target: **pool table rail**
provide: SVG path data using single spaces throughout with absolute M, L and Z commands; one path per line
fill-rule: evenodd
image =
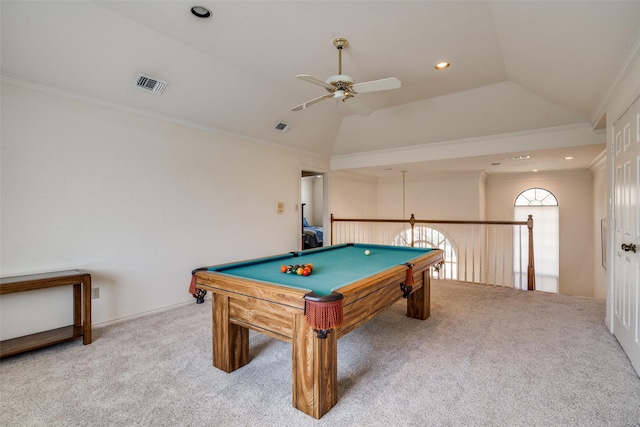
M 258 282 L 250 279 L 226 275 L 213 271 L 202 271 L 196 273 L 196 287 L 212 292 L 214 317 L 218 314 L 214 312 L 221 309 L 216 307 L 216 300 L 225 299 L 227 314 L 231 323 L 254 330 L 287 342 L 291 342 L 293 335 L 293 318 L 304 314 L 305 305 L 303 296 L 308 293 L 308 290 L 285 287 L 275 287 L 271 284 Z
M 196 279 L 196 287 L 215 293 L 234 295 L 238 296 L 242 295 L 263 300 L 272 301 L 286 308 L 300 309 L 304 310 L 304 296 L 310 291 L 305 289 L 283 286 L 275 286 L 269 283 L 246 278 L 222 274 L 215 271 L 199 271 L 195 273 Z

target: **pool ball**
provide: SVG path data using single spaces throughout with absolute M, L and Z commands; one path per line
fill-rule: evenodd
M 364 251 L 364 254 L 368 256 L 369 254 L 370 256 L 371 251 L 367 249 L 367 250 Z
M 282 273 L 286 273 L 287 269 L 287 266 L 286 265 L 282 265 L 280 269 L 280 270 Z

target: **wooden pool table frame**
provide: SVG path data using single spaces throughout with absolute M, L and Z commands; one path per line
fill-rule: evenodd
M 407 266 L 398 265 L 338 289 L 344 295 L 343 304 L 344 323 L 336 330 L 329 333 L 326 339 L 319 339 L 305 319 L 305 295 L 307 291 L 209 271 L 196 271 L 196 288 L 212 292 L 212 321 L 213 365 L 219 369 L 229 373 L 249 363 L 249 329 L 292 343 L 292 403 L 295 408 L 315 418 L 319 419 L 337 403 L 337 339 L 356 329 L 402 298 L 401 283 L 405 282 Z M 430 267 L 439 266 L 443 261 L 443 250 L 433 250 L 411 260 L 415 283 L 407 300 L 407 316 L 425 321 L 430 315 Z

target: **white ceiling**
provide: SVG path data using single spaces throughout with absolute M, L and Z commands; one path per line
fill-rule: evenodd
M 418 147 L 438 146 L 440 162 L 424 160 L 400 163 L 387 155 L 394 169 L 484 169 L 491 173 L 515 171 L 511 167 L 496 168 L 489 165 L 523 152 L 543 161 L 537 166 L 519 165 L 520 170 L 586 168 L 603 149 L 604 135 L 571 142 L 569 153 L 560 139 L 550 147 L 534 143 L 473 151 L 465 157 L 464 143 L 493 135 L 523 135 L 551 128 L 570 129 L 601 124 L 602 107 L 611 86 L 640 43 L 640 1 L 231 1 L 1 1 L 1 74 L 5 83 L 35 85 L 181 122 L 243 136 L 334 159 L 347 158 L 366 153 L 386 153 Z M 296 113 L 289 108 L 326 93 L 323 88 L 294 78 L 298 74 L 310 74 L 321 80 L 337 73 L 337 51 L 331 41 L 339 36 L 350 40 L 343 54 L 343 72 L 361 82 L 394 76 L 402 81 L 401 89 L 357 95 L 375 112 L 366 117 L 357 116 L 341 101 L 328 100 Z M 139 71 L 170 83 L 160 96 L 132 86 Z M 208 7 L 214 15 L 208 19 L 195 18 L 189 10 L 196 3 Z M 374 174 L 391 167 L 378 160 L 360 171 Z M 452 64 L 448 70 L 435 71 L 434 64 L 444 59 Z M 278 121 L 291 125 L 285 134 L 272 129 Z M 447 145 L 455 148 L 457 154 L 445 155 Z M 574 155 L 576 162 L 563 161 L 564 155 Z

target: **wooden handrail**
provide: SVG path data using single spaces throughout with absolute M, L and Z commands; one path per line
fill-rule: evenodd
M 490 221 L 468 220 L 425 220 L 415 219 L 414 214 L 411 215 L 410 219 L 378 219 L 346 218 L 335 218 L 333 214 L 331 214 L 331 222 L 371 222 L 394 223 L 429 223 L 452 224 L 496 225 L 529 225 L 529 221 Z M 529 215 L 529 219 L 533 216 Z

